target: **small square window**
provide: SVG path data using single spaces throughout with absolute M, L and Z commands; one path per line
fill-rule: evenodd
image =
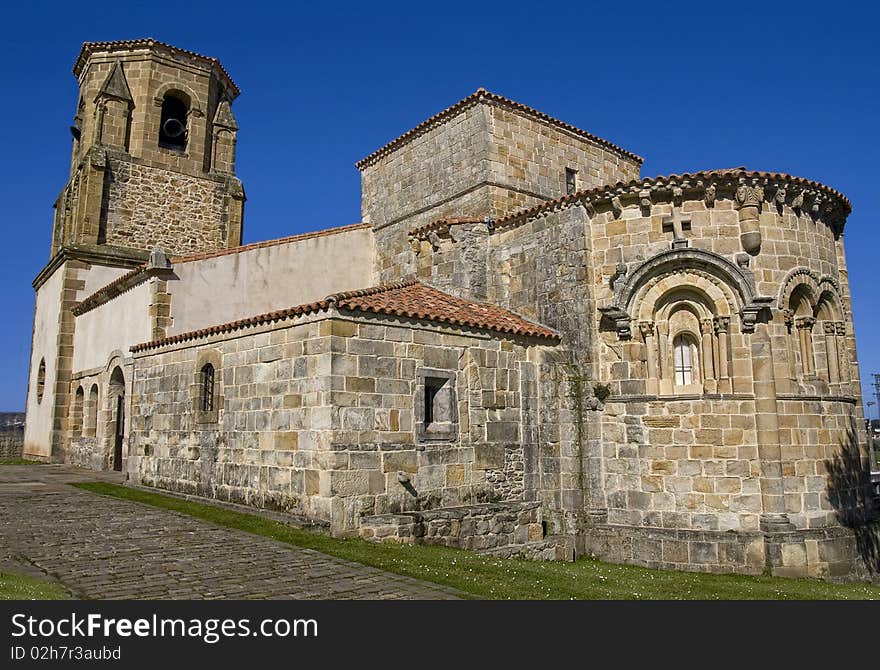
M 456 439 L 458 430 L 457 410 L 455 394 L 455 372 L 440 370 L 423 369 L 417 372 L 416 422 L 417 440 L 422 441 L 450 441 Z
M 570 168 L 565 168 L 565 174 L 566 194 L 572 194 L 576 192 L 578 187 L 577 182 L 577 170 Z

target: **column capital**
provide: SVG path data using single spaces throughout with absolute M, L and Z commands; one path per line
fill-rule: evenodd
M 842 336 L 846 335 L 846 326 L 845 322 L 836 322 L 834 323 L 836 334 Z
M 811 330 L 816 322 L 815 318 L 811 316 L 803 316 L 795 319 L 795 324 L 798 329 L 804 329 Z
M 654 335 L 655 329 L 655 325 L 653 321 L 642 321 L 638 323 L 638 327 L 640 332 L 643 337 L 649 337 Z
M 701 332 L 704 334 L 712 334 L 714 331 L 714 320 L 710 318 L 708 319 L 702 319 L 700 323 L 701 323 Z
M 823 325 L 823 330 L 825 334 L 830 335 L 835 335 L 837 330 L 837 324 L 829 321 L 825 321 L 822 325 Z
M 714 318 L 714 328 L 717 333 L 725 332 L 725 333 L 729 331 L 730 323 L 730 316 L 718 316 Z

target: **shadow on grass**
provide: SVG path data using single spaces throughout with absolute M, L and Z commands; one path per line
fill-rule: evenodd
M 841 444 L 840 451 L 833 459 L 824 461 L 828 477 L 827 493 L 831 504 L 841 525 L 853 531 L 860 557 L 871 574 L 880 574 L 880 502 L 873 489 L 868 461 L 859 444 L 855 427 L 851 425 L 847 430 L 846 440 Z

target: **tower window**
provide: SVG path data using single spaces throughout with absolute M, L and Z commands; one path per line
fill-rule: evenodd
M 200 408 L 202 412 L 214 412 L 215 371 L 213 364 L 207 363 L 201 368 L 201 397 Z
M 570 168 L 565 168 L 565 176 L 566 194 L 574 194 L 577 190 L 577 170 Z
M 183 100 L 171 94 L 166 94 L 162 102 L 159 135 L 159 145 L 163 147 L 181 150 L 186 149 L 187 137 L 187 126 L 188 106 Z

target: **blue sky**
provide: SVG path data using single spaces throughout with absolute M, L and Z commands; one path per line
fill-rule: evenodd
M 819 180 L 847 194 L 854 206 L 845 233 L 863 386 L 869 391 L 870 372 L 880 372 L 876 215 L 877 199 L 878 51 L 876 29 L 880 11 L 864 2 L 849 10 L 846 3 L 771 3 L 740 6 L 730 3 L 490 2 L 395 3 L 123 2 L 7 3 L 0 32 L 5 48 L 2 62 L 4 151 L 0 169 L 4 240 L 0 250 L 6 326 L 0 333 L 0 410 L 20 410 L 24 404 L 33 311 L 32 280 L 48 260 L 53 202 L 64 185 L 69 165 L 71 122 L 78 92 L 71 68 L 82 42 L 150 37 L 219 58 L 243 91 L 233 107 L 239 122 L 238 173 L 246 187 L 245 242 L 254 241 L 359 221 L 360 181 L 353 163 L 394 137 L 482 86 L 556 116 L 644 156 L 643 176 L 734 166 L 784 172 Z

